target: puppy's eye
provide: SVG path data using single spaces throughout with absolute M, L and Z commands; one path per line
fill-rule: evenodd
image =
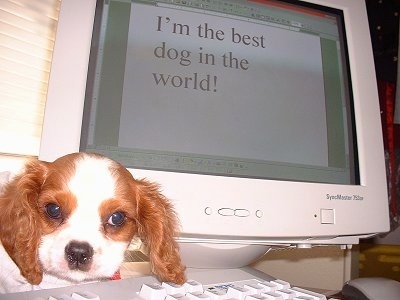
M 115 226 L 121 226 L 125 221 L 125 215 L 121 212 L 114 212 L 109 218 L 107 222 L 108 225 Z
M 46 212 L 49 217 L 53 219 L 60 219 L 62 216 L 62 212 L 61 207 L 56 204 L 52 203 L 45 205 Z

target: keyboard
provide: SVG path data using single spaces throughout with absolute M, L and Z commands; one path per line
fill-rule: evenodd
M 219 269 L 187 269 L 188 282 L 181 286 L 169 283 L 160 283 L 153 276 L 135 277 L 118 280 L 83 284 L 59 288 L 0 295 L 0 299 L 9 300 L 112 300 L 267 300 L 271 299 L 278 300 L 290 299 L 295 300 L 328 300 L 327 296 L 305 289 L 291 286 L 288 282 L 270 276 L 254 269 L 246 267 L 244 268 L 223 270 Z

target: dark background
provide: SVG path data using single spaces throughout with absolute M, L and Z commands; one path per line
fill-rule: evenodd
M 400 0 L 366 0 L 372 41 L 374 53 L 376 71 L 378 79 L 392 82 L 396 82 L 397 74 L 398 47 L 399 29 Z

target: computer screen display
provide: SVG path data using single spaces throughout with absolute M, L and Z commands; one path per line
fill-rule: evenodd
M 81 150 L 100 152 L 118 160 L 128 167 L 214 175 L 351 184 L 356 183 L 354 146 L 356 142 L 352 134 L 352 97 L 349 81 L 346 44 L 342 11 L 333 9 L 271 1 L 168 1 L 111 1 L 97 12 L 98 23 L 92 43 L 91 62 L 92 86 L 88 87 L 85 108 L 84 129 Z

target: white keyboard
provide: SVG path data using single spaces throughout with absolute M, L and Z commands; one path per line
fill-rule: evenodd
M 188 280 L 183 286 L 167 283 L 159 283 L 155 278 L 150 276 L 103 282 L 84 284 L 61 288 L 0 295 L 0 299 L 15 300 L 114 300 L 235 300 L 283 300 L 287 299 L 298 300 L 327 300 L 326 296 L 315 292 L 292 286 L 287 282 L 275 278 L 250 268 L 217 270 L 188 270 L 187 274 Z

